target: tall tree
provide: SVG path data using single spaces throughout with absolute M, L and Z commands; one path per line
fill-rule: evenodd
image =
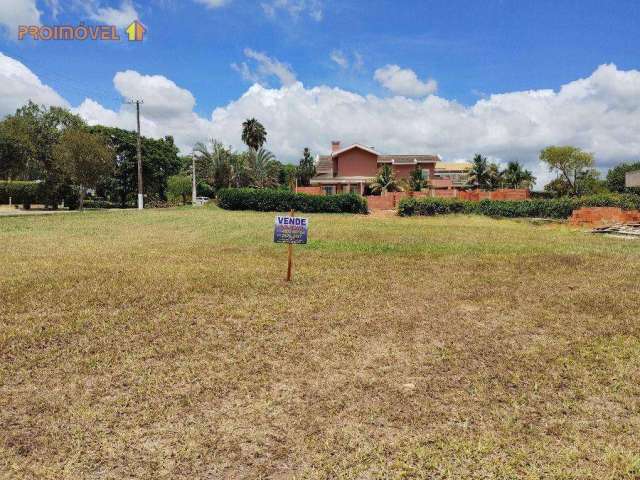
M 623 163 L 609 170 L 607 174 L 606 181 L 608 189 L 615 192 L 624 193 L 633 193 L 640 194 L 640 188 L 636 187 L 626 187 L 626 173 L 634 171 L 640 171 L 640 162 L 635 162 L 633 163 Z
M 487 172 L 487 176 L 485 184 L 482 188 L 489 190 L 495 190 L 503 187 L 504 182 L 502 172 L 498 164 L 494 162 L 488 163 Z
M 21 131 L 22 122 L 18 122 L 16 118 L 8 118 L 0 122 L 0 178 L 7 179 L 28 180 L 34 177 L 34 173 L 29 167 L 29 160 L 32 156 L 25 150 L 27 147 L 24 140 L 26 132 Z
M 79 209 L 82 210 L 87 188 L 95 188 L 101 180 L 110 174 L 113 167 L 114 154 L 107 145 L 105 139 L 96 134 L 91 133 L 81 128 L 68 128 L 61 136 L 58 144 L 53 147 L 53 156 L 57 164 L 57 168 L 62 174 L 66 181 L 77 186 L 79 190 Z
M 485 189 L 490 182 L 490 175 L 488 163 L 486 158 L 480 154 L 476 154 L 472 161 L 472 167 L 469 173 L 469 183 L 476 188 Z
M 226 188 L 232 186 L 232 178 L 233 174 L 232 159 L 233 153 L 220 142 L 214 139 L 210 139 L 209 146 L 201 142 L 195 144 L 193 154 L 196 159 L 196 168 L 197 178 L 204 179 L 215 189 Z
M 577 147 L 569 146 L 549 146 L 541 151 L 540 156 L 540 160 L 546 163 L 549 167 L 550 171 L 556 171 L 568 184 L 572 193 L 577 195 L 577 181 L 581 173 L 593 165 L 594 161 L 593 154 L 583 151 Z
M 30 101 L 25 105 L 18 109 L 15 114 L 7 117 L 3 122 L 8 141 L 12 144 L 12 154 L 19 156 L 12 161 L 12 174 L 17 177 L 25 179 L 42 181 L 47 204 L 57 207 L 63 193 L 63 185 L 64 176 L 53 158 L 53 149 L 65 131 L 70 128 L 81 128 L 85 126 L 84 122 L 80 117 L 61 107 L 52 107 L 40 106 Z
M 315 177 L 316 171 L 315 163 L 310 151 L 309 148 L 305 148 L 303 152 L 303 157 L 300 159 L 298 169 L 298 184 L 301 186 L 309 186 L 311 178 Z
M 426 185 L 426 181 L 424 177 L 423 171 L 417 163 L 414 168 L 410 173 L 409 181 L 409 185 L 412 191 L 416 192 L 420 192 Z
M 254 118 L 245 120 L 242 125 L 242 140 L 252 151 L 257 151 L 266 143 L 267 133 L 263 125 L 257 120 Z
M 183 204 L 186 204 L 188 198 L 192 193 L 192 180 L 190 176 L 182 174 L 177 174 L 179 175 L 174 175 L 168 178 L 167 185 L 167 189 L 169 193 L 172 197 L 181 197 Z
M 274 155 L 270 151 L 260 148 L 258 151 L 251 151 L 248 165 L 251 178 L 255 187 L 264 188 L 276 186 L 278 182 L 279 167 Z
M 278 182 L 281 186 L 289 188 L 293 191 L 295 189 L 296 183 L 298 176 L 299 171 L 297 166 L 290 164 L 282 164 L 278 161 L 279 167 Z
M 536 180 L 531 171 L 524 169 L 518 161 L 510 161 L 501 175 L 504 186 L 508 188 L 518 189 L 525 188 L 530 188 L 534 185 Z
M 99 193 L 113 200 L 119 199 L 123 209 L 137 191 L 136 132 L 111 127 L 95 126 L 90 128 L 91 132 L 98 133 L 104 136 L 115 153 L 115 163 L 114 174 L 100 185 L 98 189 Z M 168 177 L 179 173 L 182 167 L 182 162 L 178 154 L 178 150 L 171 135 L 160 139 L 142 137 L 142 161 L 143 180 L 145 195 L 165 200 Z

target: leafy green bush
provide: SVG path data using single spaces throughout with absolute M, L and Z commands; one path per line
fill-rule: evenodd
M 627 210 L 640 209 L 640 196 L 629 194 L 601 194 L 583 197 L 566 197 L 548 200 L 538 199 L 522 201 L 503 201 L 483 200 L 479 202 L 465 201 L 454 199 L 426 198 L 419 199 L 413 198 L 406 198 L 401 201 L 398 207 L 399 214 L 403 216 L 420 215 L 430 216 L 434 215 L 458 213 L 478 214 L 496 217 L 519 218 L 523 217 L 552 218 L 561 219 L 570 217 L 573 210 L 583 207 L 617 207 Z
M 8 204 L 10 197 L 12 204 L 22 204 L 25 208 L 29 208 L 31 204 L 38 203 L 41 190 L 40 184 L 38 182 L 26 181 L 0 181 L 0 204 Z
M 80 200 L 80 193 L 79 188 L 74 186 L 68 185 L 62 189 L 62 195 L 64 206 L 70 210 L 76 210 L 79 208 Z M 85 201 L 85 208 L 86 206 L 86 199 Z
M 222 189 L 217 192 L 218 203 L 221 208 L 232 210 L 248 210 L 285 212 L 291 210 L 308 213 L 367 213 L 367 200 L 355 194 L 346 194 L 323 196 L 310 195 L 283 190 L 261 189 L 232 189 Z

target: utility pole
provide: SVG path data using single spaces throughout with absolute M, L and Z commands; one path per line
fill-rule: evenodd
M 196 188 L 196 160 L 195 155 L 192 154 L 192 206 L 196 206 L 196 199 L 197 195 Z
M 138 209 L 141 210 L 144 208 L 143 191 L 142 163 L 141 146 L 140 121 L 140 104 L 145 102 L 143 100 L 131 100 L 127 102 L 127 103 L 136 105 L 137 127 L 137 163 L 138 185 Z

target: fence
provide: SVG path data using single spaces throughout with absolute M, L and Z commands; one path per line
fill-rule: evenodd
M 436 189 L 422 192 L 391 192 L 378 196 L 366 196 L 368 204 L 370 210 L 390 210 L 396 208 L 401 199 L 409 196 L 416 197 L 455 198 L 463 200 L 478 201 L 486 199 L 495 200 L 503 200 L 520 201 L 530 199 L 530 194 L 529 190 L 523 189 L 505 189 L 493 191 L 482 191 L 478 190 L 472 191 L 462 191 L 455 189 Z
M 505 200 L 518 201 L 530 199 L 530 192 L 526 189 L 501 189 L 494 191 L 483 191 L 479 190 L 465 191 L 454 189 L 432 189 L 427 191 L 417 192 L 391 192 L 378 196 L 366 196 L 370 210 L 390 210 L 395 208 L 398 204 L 401 198 L 409 196 L 417 197 L 456 198 L 463 200 L 478 201 L 486 199 L 493 200 Z M 311 186 L 309 187 L 297 187 L 297 193 L 304 193 L 312 195 L 323 195 L 321 186 Z
M 296 187 L 296 193 L 302 193 L 312 195 L 320 195 L 322 194 L 322 190 L 320 186 L 314 186 L 302 187 L 298 186 L 300 187 Z

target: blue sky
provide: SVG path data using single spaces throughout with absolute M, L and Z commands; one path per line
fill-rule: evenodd
M 24 66 L 72 107 L 95 122 L 130 122 L 120 99 L 132 92 L 149 93 L 150 111 L 154 101 L 177 104 L 170 117 L 147 111 L 148 128 L 155 134 L 174 133 L 185 150 L 198 138 L 216 136 L 237 146 L 238 127 L 223 124 L 253 114 L 270 127 L 273 151 L 288 161 L 307 144 L 321 151 L 331 137 L 383 145 L 385 149 L 428 150 L 448 158 L 464 158 L 479 149 L 502 162 L 516 157 L 533 166 L 536 152 L 550 142 L 571 142 L 597 151 L 603 166 L 640 154 L 636 139 L 628 143 L 622 123 L 637 120 L 638 111 L 616 110 L 619 128 L 600 115 L 634 98 L 640 60 L 640 1 L 474 1 L 194 0 L 4 0 L 0 10 L 0 53 Z M 15 25 L 31 20 L 45 25 L 126 23 L 135 15 L 149 28 L 144 42 L 56 42 L 16 41 Z M 543 123 L 575 108 L 576 116 L 585 116 L 588 107 L 594 118 L 590 125 L 563 123 L 555 128 L 563 134 L 553 136 Z M 413 123 L 411 115 L 421 115 L 423 124 L 416 121 L 408 137 L 381 128 L 366 130 L 367 119 L 383 124 L 387 118 Z M 494 127 L 484 130 L 474 124 L 465 128 L 476 136 L 461 137 L 454 132 L 458 120 L 463 123 L 469 116 Z M 188 132 L 169 132 L 178 117 L 198 125 Z M 584 95 L 562 95 L 562 88 L 570 85 L 583 89 Z M 135 71 L 118 85 L 114 85 L 117 72 Z M 267 105 L 275 105 L 280 114 L 271 116 Z M 300 127 L 304 132 L 292 139 L 287 136 Z M 612 100 L 612 91 L 625 97 Z M 22 100 L 15 90 L 6 93 Z M 214 119 L 211 113 L 218 108 L 221 113 Z M 435 127 L 424 119 L 434 117 Z M 360 128 L 351 125 L 356 117 Z
M 218 8 L 208 8 L 194 1 L 166 1 L 134 2 L 141 20 L 149 29 L 146 41 L 140 44 L 97 42 L 17 42 L 6 34 L 2 41 L 3 51 L 29 65 L 33 71 L 73 103 L 87 96 L 116 96 L 111 81 L 115 71 L 134 69 L 142 73 L 165 75 L 192 92 L 198 100 L 197 110 L 206 115 L 215 105 L 223 105 L 242 94 L 248 85 L 230 66 L 244 60 L 243 50 L 249 47 L 289 64 L 306 87 L 323 84 L 346 88 L 361 93 L 388 94 L 372 78 L 372 72 L 381 65 L 394 64 L 414 70 L 420 78 L 430 77 L 438 81 L 440 95 L 469 104 L 483 94 L 542 88 L 556 88 L 569 81 L 588 75 L 601 63 L 614 63 L 622 69 L 638 68 L 640 40 L 640 1 L 562 1 L 379 1 L 323 2 L 318 6 L 322 13 L 321 21 L 304 11 L 294 16 L 284 8 L 276 10 L 275 18 L 268 16 L 258 1 L 234 0 Z M 45 2 L 38 2 L 44 24 L 76 23 L 87 20 L 84 10 L 64 1 L 56 20 Z M 363 63 L 361 70 L 342 69 L 329 58 L 336 49 L 347 55 L 361 54 Z M 122 2 L 105 2 L 101 6 L 119 8 Z

